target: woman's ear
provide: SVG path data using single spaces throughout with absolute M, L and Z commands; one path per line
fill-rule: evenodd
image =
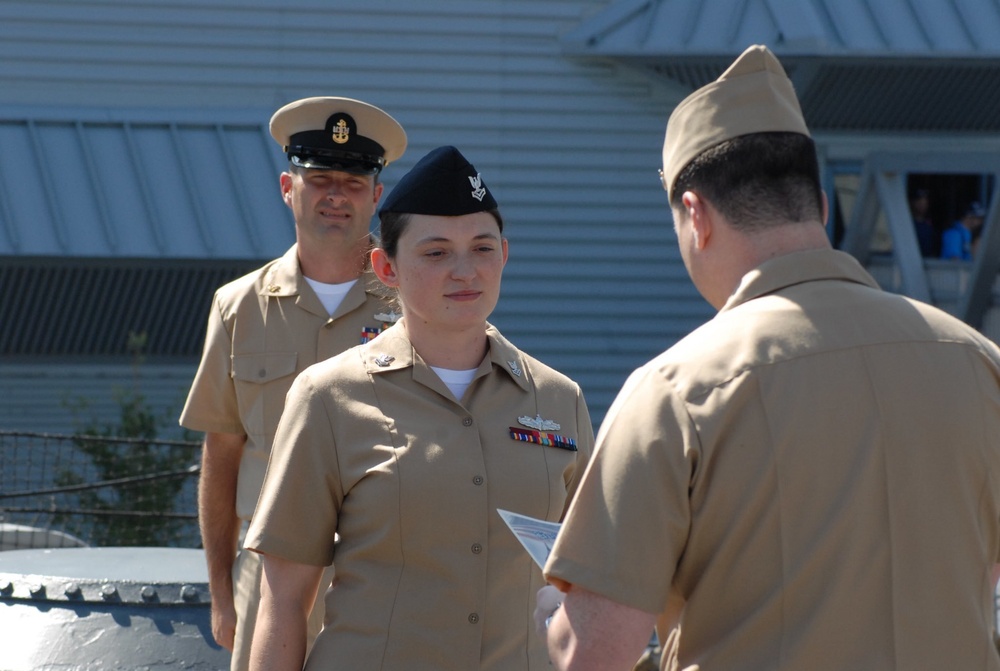
M 394 288 L 398 286 L 398 278 L 393 260 L 388 255 L 384 249 L 376 247 L 371 252 L 371 264 L 373 271 L 381 282 L 388 287 Z

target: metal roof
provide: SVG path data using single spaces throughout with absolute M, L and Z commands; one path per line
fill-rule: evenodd
M 996 75 L 1000 60 L 1000 0 L 619 0 L 561 37 L 566 54 L 607 57 L 637 65 L 687 91 L 714 80 L 744 48 L 752 44 L 767 44 L 779 57 L 796 86 L 807 121 L 814 130 L 960 131 L 985 132 L 1000 131 L 1000 79 Z
M 107 118 L 107 112 L 53 117 L 38 112 L 14 113 L 5 109 L 0 126 L 0 256 L 44 256 L 106 258 L 266 259 L 281 254 L 294 240 L 292 217 L 280 200 L 277 174 L 283 169 L 280 151 L 259 120 L 268 116 L 259 113 L 256 122 L 154 118 Z

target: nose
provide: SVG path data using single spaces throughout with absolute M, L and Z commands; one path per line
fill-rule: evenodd
M 327 189 L 325 198 L 335 205 L 343 204 L 347 199 L 343 189 L 340 184 L 332 183 Z
M 475 269 L 474 260 L 468 255 L 461 254 L 456 257 L 455 263 L 452 269 L 452 276 L 456 279 L 466 280 L 474 277 L 476 273 Z

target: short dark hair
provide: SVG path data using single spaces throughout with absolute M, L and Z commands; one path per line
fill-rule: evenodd
M 674 208 L 683 209 L 682 196 L 685 191 L 694 191 L 704 196 L 737 229 L 747 231 L 777 224 L 822 219 L 823 211 L 818 161 L 814 141 L 806 135 L 790 132 L 766 132 L 740 136 L 711 147 L 697 156 L 681 170 L 675 182 L 670 201 Z
M 404 231 L 412 215 L 408 213 L 394 212 L 380 212 L 379 246 L 383 249 L 390 258 L 395 258 L 398 248 L 398 242 L 401 235 Z M 494 217 L 502 234 L 503 231 L 503 219 L 498 209 L 494 208 L 485 211 Z

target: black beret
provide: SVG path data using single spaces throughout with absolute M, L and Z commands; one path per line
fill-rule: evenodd
M 388 212 L 442 216 L 457 216 L 496 209 L 498 205 L 475 167 L 454 146 L 444 146 L 435 149 L 419 160 L 409 172 L 403 176 L 385 199 L 379 210 L 380 214 Z

